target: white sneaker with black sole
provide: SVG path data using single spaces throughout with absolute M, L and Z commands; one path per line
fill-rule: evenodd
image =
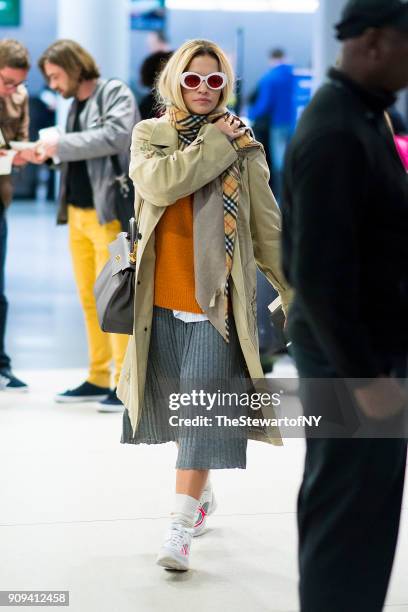
M 193 529 L 193 536 L 198 537 L 204 534 L 208 529 L 206 524 L 207 520 L 207 517 L 214 513 L 216 509 L 217 505 L 213 490 L 211 486 L 209 489 L 205 489 L 200 499 L 195 518 Z
M 156 562 L 158 565 L 170 570 L 187 571 L 189 568 L 189 559 L 193 530 L 185 527 L 181 523 L 172 522 L 168 531 L 163 545 L 159 552 Z

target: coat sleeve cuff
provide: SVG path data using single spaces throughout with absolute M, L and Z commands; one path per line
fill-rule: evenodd
M 288 289 L 283 292 L 280 293 L 282 303 L 282 307 L 285 315 L 286 318 L 288 314 L 288 311 L 293 300 L 294 295 L 294 291 L 292 289 Z

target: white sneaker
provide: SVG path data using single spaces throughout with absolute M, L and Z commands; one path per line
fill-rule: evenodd
M 171 569 L 185 571 L 189 569 L 189 557 L 193 530 L 185 527 L 179 523 L 172 522 L 166 536 L 165 542 L 159 552 L 156 562 L 159 565 L 167 569 Z
M 195 518 L 195 521 L 193 529 L 193 536 L 197 537 L 204 534 L 208 530 L 206 526 L 207 516 L 213 514 L 216 509 L 217 505 L 213 491 L 212 487 L 209 489 L 204 491 L 200 499 L 199 504 Z

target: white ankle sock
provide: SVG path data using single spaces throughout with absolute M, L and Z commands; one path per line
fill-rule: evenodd
M 175 494 L 174 508 L 171 514 L 172 521 L 182 524 L 185 528 L 192 528 L 194 524 L 194 520 L 198 505 L 199 500 L 187 495 L 181 494 Z
M 205 486 L 203 490 L 203 494 L 204 492 L 209 493 L 212 489 L 212 484 L 210 478 L 210 476 L 209 475 Z

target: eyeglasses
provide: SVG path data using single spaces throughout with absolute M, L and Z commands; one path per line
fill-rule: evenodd
M 182 86 L 187 89 L 193 90 L 199 88 L 203 81 L 204 81 L 209 89 L 214 90 L 219 90 L 225 87 L 228 80 L 226 74 L 220 72 L 216 72 L 203 76 L 194 72 L 185 72 L 181 74 L 180 81 Z
M 24 85 L 26 82 L 26 80 L 21 81 L 17 83 L 16 83 L 5 78 L 3 76 L 0 71 L 0 78 L 2 82 L 4 87 L 7 89 L 14 89 L 19 87 L 20 85 Z

